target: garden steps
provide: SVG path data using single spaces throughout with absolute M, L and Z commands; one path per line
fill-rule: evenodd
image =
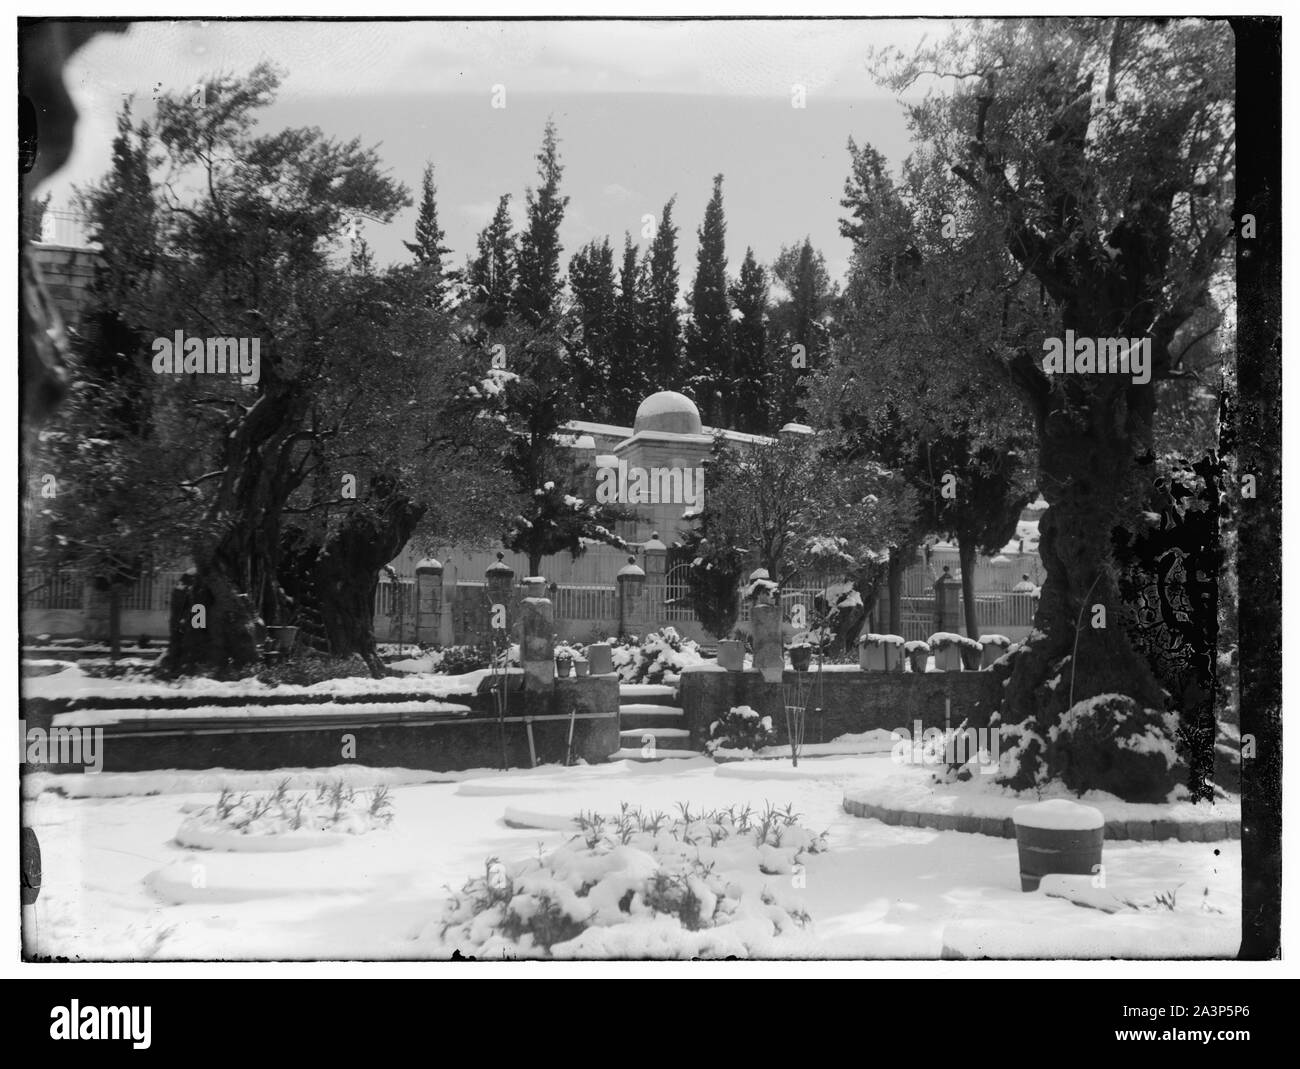
M 656 748 L 660 747 L 668 740 L 689 740 L 690 732 L 684 728 L 646 727 L 633 727 L 620 729 L 620 740 L 623 747 L 640 746 L 644 745 L 646 737 L 652 737 L 655 741 Z
M 678 728 L 684 724 L 685 715 L 683 707 L 639 704 L 620 705 L 620 730 L 625 731 L 635 729 L 663 729 Z
M 609 761 L 629 760 L 648 763 L 661 760 L 703 758 L 707 756 L 696 750 L 655 748 L 653 757 L 644 756 L 640 747 L 632 748 L 623 748 L 610 755 Z
M 684 710 L 679 704 L 678 692 L 675 686 L 660 684 L 625 684 L 620 687 L 619 729 L 621 750 L 610 756 L 610 760 L 653 761 L 667 759 L 680 759 L 706 756 L 700 752 L 689 748 L 690 731 L 684 726 Z M 644 738 L 647 734 L 654 739 L 654 750 L 643 754 Z

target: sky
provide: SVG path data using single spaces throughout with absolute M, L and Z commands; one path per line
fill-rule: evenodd
M 375 146 L 389 172 L 417 196 L 424 163 L 435 165 L 440 219 L 455 263 L 463 261 L 503 193 L 510 193 L 516 229 L 523 221 L 525 187 L 535 182 L 535 157 L 548 116 L 557 123 L 569 207 L 561 231 L 565 261 L 582 243 L 609 235 L 618 251 L 626 231 L 644 248 L 643 228 L 674 195 L 682 287 L 690 287 L 700 224 L 715 174 L 722 173 L 729 265 L 734 274 L 748 244 L 762 263 L 772 261 L 783 246 L 811 237 L 837 280 L 847 269 L 849 244 L 838 235 L 839 200 L 848 170 L 847 139 L 873 143 L 896 167 L 909 151 L 904 105 L 872 80 L 865 63 L 871 46 L 915 47 L 925 34 L 941 38 L 951 25 L 941 20 L 565 21 L 518 22 L 162 21 L 134 23 L 125 34 L 95 37 L 70 62 L 65 78 L 81 116 L 72 158 L 47 185 L 55 208 L 70 207 L 73 188 L 95 181 L 108 167 L 116 113 L 124 97 L 133 95 L 136 115 L 148 114 L 158 88 L 180 91 L 217 72 L 242 73 L 267 58 L 287 72 L 276 103 L 262 111 L 261 128 L 268 133 L 290 126 L 319 126 L 327 135 Z M 369 222 L 364 233 L 380 264 L 408 259 L 402 241 L 414 238 L 414 206 L 385 226 Z M 792 106 L 799 86 L 806 106 Z

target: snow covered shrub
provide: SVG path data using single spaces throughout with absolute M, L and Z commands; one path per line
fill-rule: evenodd
M 646 635 L 639 643 L 634 639 L 610 639 L 613 665 L 621 683 L 632 684 L 649 683 L 675 683 L 683 667 L 704 662 L 697 643 L 681 637 L 674 627 L 669 626 Z
M 1104 791 L 1133 802 L 1164 802 L 1182 777 L 1177 747 L 1177 716 L 1141 706 L 1131 697 L 1118 694 L 1104 694 L 1079 702 L 1065 712 L 1048 732 L 1046 754 L 1048 776 L 1060 778 L 1068 788 L 1080 794 L 1090 789 Z
M 307 653 L 300 653 L 268 666 L 257 674 L 257 680 L 269 686 L 289 685 L 308 686 L 329 680 L 361 676 L 370 677 L 370 670 L 361 657 L 355 655 L 345 658 L 333 658 Z
M 790 806 L 780 810 L 769 802 L 762 814 L 734 807 L 692 814 L 688 804 L 679 804 L 677 817 L 644 812 L 623 802 L 617 815 L 580 814 L 578 835 L 554 851 L 511 864 L 488 858 L 483 875 L 470 878 L 459 892 L 450 892 L 436 932 L 443 947 L 479 957 L 634 958 L 746 957 L 762 955 L 775 939 L 809 925 L 811 918 L 799 902 L 779 899 L 789 881 L 768 888 L 762 876 L 790 873 L 808 855 L 824 852 L 827 839 L 804 828 Z
M 732 707 L 710 725 L 709 738 L 705 743 L 706 752 L 712 754 L 719 749 L 756 751 L 776 740 L 770 715 L 762 717 L 749 706 Z
M 490 667 L 491 656 L 487 646 L 463 645 L 449 646 L 442 651 L 442 658 L 433 669 L 438 674 L 459 675 Z

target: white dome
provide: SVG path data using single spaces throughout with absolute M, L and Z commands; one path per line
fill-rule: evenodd
M 635 417 L 633 428 L 634 432 L 649 431 L 654 432 L 698 435 L 704 433 L 698 409 L 691 399 L 676 391 L 662 391 L 649 396 L 640 404 Z

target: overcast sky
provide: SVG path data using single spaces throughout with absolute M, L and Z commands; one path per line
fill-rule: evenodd
M 81 115 L 73 157 L 49 185 L 56 207 L 68 206 L 73 185 L 94 181 L 108 166 L 116 112 L 124 96 L 135 94 L 137 115 L 150 111 L 155 86 L 180 90 L 215 72 L 244 72 L 265 58 L 287 71 L 278 102 L 263 112 L 263 131 L 311 124 L 338 138 L 360 137 L 415 194 L 426 159 L 437 166 L 440 218 L 456 262 L 461 262 L 503 193 L 512 193 L 516 227 L 523 219 L 523 192 L 535 177 L 535 156 L 547 116 L 557 122 L 570 206 L 561 232 L 566 258 L 590 238 L 609 235 L 619 248 L 626 230 L 641 244 L 642 220 L 675 194 L 683 287 L 694 274 L 695 235 L 716 173 L 723 173 L 728 253 L 734 273 L 747 245 L 766 263 L 785 245 L 810 234 L 837 278 L 847 266 L 848 244 L 837 234 L 838 202 L 848 167 L 846 139 L 874 143 L 896 166 L 908 151 L 903 107 L 871 80 L 864 63 L 870 45 L 915 46 L 925 34 L 942 36 L 950 24 L 934 20 L 816 21 L 315 22 L 164 21 L 135 23 L 126 34 L 96 37 L 74 57 L 65 76 Z M 381 263 L 406 258 L 401 241 L 413 237 L 414 208 L 386 227 L 368 226 L 367 236 Z M 806 108 L 792 108 L 792 86 L 806 89 Z M 492 108 L 493 86 L 505 86 L 506 108 Z

